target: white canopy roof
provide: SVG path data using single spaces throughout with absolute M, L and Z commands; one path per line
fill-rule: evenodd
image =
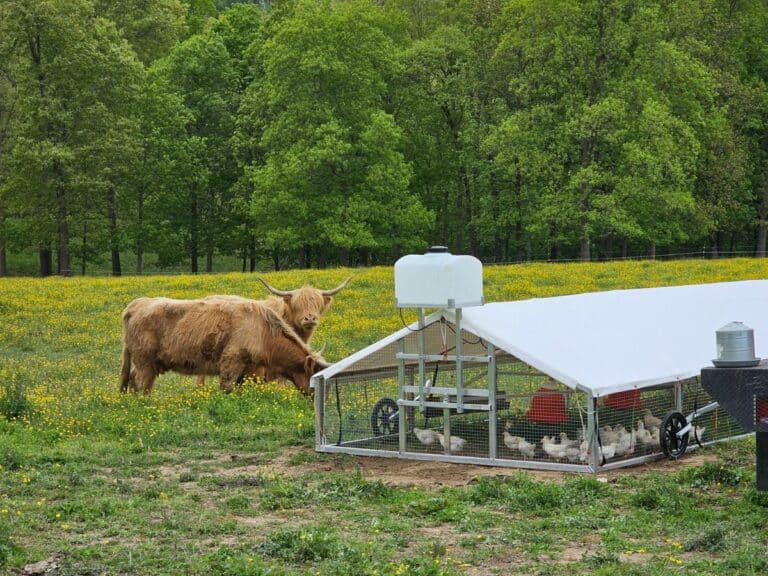
M 597 396 L 620 391 L 651 386 L 696 376 L 716 358 L 716 330 L 733 321 L 741 321 L 754 331 L 756 357 L 768 357 L 768 279 L 670 287 L 610 291 L 508 302 L 499 302 L 463 309 L 461 328 L 477 335 L 565 385 L 590 391 Z M 410 330 L 405 328 L 335 364 L 319 374 L 329 378 L 361 358 L 404 336 Z M 443 314 L 450 322 L 455 320 L 454 310 L 444 310 Z M 429 317 L 427 323 L 439 318 L 438 314 Z
M 740 321 L 753 330 L 757 357 L 768 357 L 768 281 L 760 280 L 629 290 L 621 290 L 489 304 L 463 310 L 463 328 L 478 335 L 566 385 L 590 390 L 596 395 L 649 386 L 696 376 L 716 358 L 716 330 L 733 321 Z

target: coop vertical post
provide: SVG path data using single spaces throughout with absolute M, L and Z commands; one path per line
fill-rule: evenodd
M 406 449 L 406 436 L 407 432 L 406 428 L 405 407 L 402 402 L 398 402 L 399 406 L 398 413 L 398 428 L 399 452 L 402 456 Z M 404 352 L 404 339 L 398 343 L 399 351 L 397 368 L 398 370 L 399 396 L 400 401 L 405 400 L 406 396 L 404 391 L 405 383 L 405 360 L 401 357 Z
M 419 308 L 418 319 L 418 335 L 417 333 L 418 349 L 419 387 L 420 409 L 422 413 L 425 411 L 425 392 L 424 388 L 425 380 L 425 336 L 424 332 L 425 324 L 425 317 L 424 308 Z
M 325 421 L 324 417 L 325 381 L 324 377 L 317 377 L 315 385 L 315 395 L 314 399 L 316 419 L 315 433 L 315 437 L 316 449 L 325 443 L 324 435 L 324 427 Z
M 599 452 L 599 445 L 598 436 L 599 432 L 597 428 L 597 402 L 595 397 L 590 392 L 587 396 L 587 439 L 589 447 L 589 464 L 592 470 L 596 472 L 599 469 L 602 458 Z
M 497 457 L 497 407 L 496 396 L 497 383 L 496 378 L 495 347 L 489 342 L 487 346 L 488 360 L 488 384 L 489 404 L 490 408 L 489 413 L 489 457 L 493 462 Z
M 674 384 L 674 409 L 679 412 L 682 412 L 683 408 L 683 404 L 682 383 L 679 381 Z
M 456 343 L 455 347 L 456 357 L 456 409 L 457 413 L 463 413 L 464 409 L 463 402 L 464 398 L 463 383 L 463 360 L 462 358 L 463 352 L 461 328 L 462 312 L 462 308 L 455 308 L 455 327 Z

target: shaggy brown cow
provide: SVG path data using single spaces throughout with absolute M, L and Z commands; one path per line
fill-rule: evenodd
M 273 287 L 263 279 L 259 279 L 269 291 L 278 298 L 271 297 L 264 301 L 266 305 L 273 309 L 294 329 L 304 342 L 309 343 L 322 315 L 331 303 L 332 297 L 344 288 L 351 281 L 351 275 L 333 290 L 321 290 L 310 286 L 306 286 L 288 291 L 280 290 Z
M 158 375 L 169 370 L 191 375 L 219 375 L 222 390 L 231 391 L 235 383 L 252 374 L 290 379 L 303 394 L 312 397 L 309 380 L 316 371 L 328 366 L 324 359 L 312 351 L 280 317 L 262 302 L 238 298 L 179 300 L 167 298 L 139 298 L 128 304 L 123 313 L 123 336 L 124 342 L 120 383 L 122 391 L 139 391 L 149 394 Z
M 285 322 L 289 324 L 304 342 L 308 344 L 319 322 L 320 317 L 327 309 L 332 301 L 332 297 L 346 287 L 351 280 L 351 275 L 335 288 L 328 290 L 322 290 L 306 285 L 300 288 L 287 291 L 274 288 L 262 278 L 258 278 L 270 292 L 276 296 L 260 301 L 280 315 Z M 239 296 L 221 295 L 212 295 L 205 299 L 218 299 L 245 300 Z M 202 387 L 206 377 L 201 375 L 197 380 L 197 385 Z M 275 379 L 269 375 L 258 375 L 268 379 Z

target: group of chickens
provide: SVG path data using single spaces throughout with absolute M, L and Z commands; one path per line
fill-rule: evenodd
M 637 421 L 636 427 L 629 431 L 621 423 L 615 426 L 605 425 L 599 428 L 598 458 L 606 460 L 633 454 L 638 446 L 647 446 L 652 448 L 659 445 L 661 419 L 653 415 L 649 409 L 644 409 L 643 418 Z M 577 439 L 570 439 L 566 432 L 560 432 L 559 437 L 544 435 L 540 442 L 543 452 L 549 457 L 556 460 L 585 463 L 589 460 L 590 444 L 582 432 Z M 461 451 L 466 446 L 466 439 L 451 435 L 447 441 L 444 434 L 430 429 L 413 428 L 413 431 L 417 439 L 424 445 L 430 445 L 437 441 L 444 449 L 448 442 L 450 453 Z M 503 431 L 503 440 L 506 448 L 532 459 L 536 454 L 537 444 L 530 442 L 523 437 L 511 434 L 507 429 Z M 704 427 L 693 427 L 690 434 L 700 439 L 704 432 Z
M 413 431 L 418 440 L 425 446 L 432 445 L 437 441 L 444 449 L 448 443 L 449 451 L 452 453 L 461 451 L 466 446 L 466 439 L 452 435 L 451 434 L 447 440 L 445 435 L 432 429 L 422 429 L 414 427 Z

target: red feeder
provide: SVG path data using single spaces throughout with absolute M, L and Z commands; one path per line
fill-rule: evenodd
M 763 423 L 763 420 L 768 420 L 768 398 L 756 398 L 756 417 L 757 423 Z
M 606 397 L 604 403 L 606 407 L 617 409 L 638 409 L 643 407 L 643 403 L 640 395 L 640 391 L 636 389 L 612 394 L 610 394 Z
M 549 387 L 541 386 L 532 398 L 530 407 L 527 413 L 527 417 L 533 421 L 545 423 L 562 423 L 567 421 L 567 417 L 565 409 L 565 397 L 563 393 Z

